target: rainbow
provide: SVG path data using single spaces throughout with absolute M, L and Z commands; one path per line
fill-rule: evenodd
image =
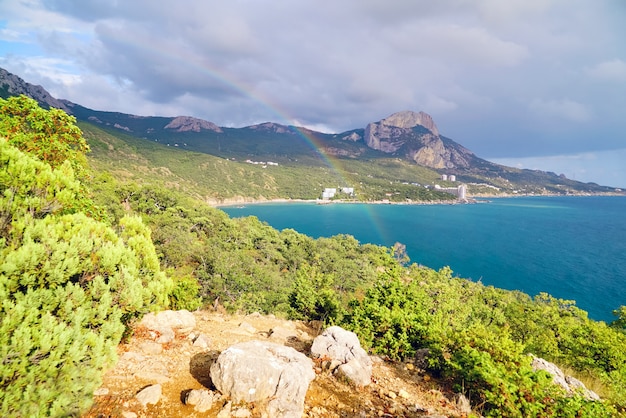
M 337 158 L 330 156 L 323 152 L 323 147 L 316 138 L 309 134 L 306 128 L 295 126 L 295 118 L 290 116 L 286 110 L 280 108 L 278 104 L 272 103 L 270 99 L 255 92 L 255 88 L 241 80 L 237 80 L 232 76 L 210 64 L 196 55 L 178 47 L 161 44 L 155 44 L 154 40 L 140 33 L 134 33 L 132 38 L 121 31 L 109 31 L 103 38 L 112 42 L 137 49 L 139 54 L 147 52 L 177 62 L 182 62 L 217 81 L 243 96 L 251 99 L 266 109 L 277 118 L 277 122 L 294 127 L 295 132 L 320 156 L 325 164 L 342 178 L 341 172 L 346 172 Z
M 162 44 L 156 45 L 153 38 L 149 38 L 143 34 L 139 33 L 133 34 L 132 38 L 121 31 L 110 31 L 105 35 L 101 35 L 107 40 L 137 49 L 138 54 L 147 52 L 161 57 L 180 62 L 197 70 L 242 95 L 251 99 L 262 106 L 275 116 L 280 122 L 293 127 L 295 132 L 320 156 L 324 164 L 337 175 L 342 182 L 341 186 L 354 186 L 343 176 L 347 171 L 339 159 L 324 152 L 322 145 L 306 128 L 295 126 L 295 119 L 277 104 L 255 92 L 255 88 L 217 68 L 196 55 L 174 45 L 170 46 Z M 381 238 L 381 242 L 389 242 L 385 239 L 387 234 L 384 234 L 371 205 L 365 204 L 358 204 L 354 210 L 364 210 L 376 234 Z

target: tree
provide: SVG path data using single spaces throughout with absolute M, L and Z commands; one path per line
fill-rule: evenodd
M 0 136 L 4 136 L 8 139 L 10 144 L 25 152 L 36 156 L 41 160 L 46 162 L 54 168 L 58 167 L 66 161 L 70 161 L 74 169 L 79 175 L 83 175 L 87 164 L 85 154 L 89 151 L 89 147 L 76 123 L 76 119 L 59 109 L 52 108 L 48 111 L 40 107 L 36 101 L 23 95 L 0 100 Z
M 9 145 L 5 139 L 0 142 L 0 306 L 0 416 L 67 416 L 80 413 L 90 404 L 92 391 L 99 386 L 103 370 L 114 360 L 115 346 L 119 343 L 127 321 L 145 312 L 166 307 L 172 283 L 161 271 L 149 231 L 136 216 L 121 219 L 119 233 L 105 224 L 87 216 L 81 209 L 88 199 L 80 194 L 81 185 L 74 177 L 72 167 L 67 162 L 55 169 Z

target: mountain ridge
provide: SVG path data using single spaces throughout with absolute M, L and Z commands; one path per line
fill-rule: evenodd
M 0 68 L 0 96 L 24 94 L 36 100 L 44 107 L 58 107 L 73 115 L 79 120 L 98 126 L 167 145 L 238 161 L 255 160 L 266 160 L 295 165 L 301 164 L 324 165 L 328 157 L 375 162 L 394 157 L 433 170 L 443 175 L 454 175 L 458 181 L 478 185 L 484 184 L 507 193 L 537 193 L 564 194 L 622 192 L 619 189 L 571 180 L 555 173 L 536 170 L 517 169 L 496 164 L 481 158 L 452 139 L 441 135 L 432 117 L 425 112 L 403 111 L 394 113 L 377 122 L 371 122 L 365 127 L 338 133 L 322 133 L 304 127 L 268 122 L 237 128 L 221 127 L 212 122 L 190 116 L 165 117 L 161 116 L 139 116 L 117 112 L 93 110 L 67 100 L 55 99 L 42 86 L 35 86 Z

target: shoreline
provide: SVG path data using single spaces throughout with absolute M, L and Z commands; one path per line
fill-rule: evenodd
M 230 207 L 244 205 L 269 204 L 278 203 L 304 203 L 324 205 L 339 204 L 356 204 L 389 205 L 446 205 L 477 204 L 488 203 L 487 199 L 523 197 L 579 197 L 602 196 L 626 196 L 626 193 L 582 193 L 580 194 L 481 194 L 470 197 L 463 200 L 458 199 L 446 201 L 415 201 L 397 202 L 385 200 L 367 201 L 349 200 L 339 199 L 335 200 L 279 198 L 269 199 L 261 198 L 261 199 L 239 196 L 231 198 L 217 199 L 206 199 L 205 201 L 209 206 L 217 208 L 224 207 Z

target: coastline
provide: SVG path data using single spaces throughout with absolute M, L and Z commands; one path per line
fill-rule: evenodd
M 602 196 L 626 196 L 626 193 L 592 193 L 570 194 L 514 194 L 506 193 L 504 194 L 477 194 L 462 200 L 430 201 L 413 201 L 397 202 L 386 200 L 366 201 L 339 199 L 333 200 L 311 199 L 271 198 L 255 198 L 239 196 L 230 198 L 216 199 L 215 198 L 205 199 L 205 201 L 209 206 L 218 208 L 245 205 L 267 204 L 278 203 L 303 203 L 324 205 L 335 204 L 355 204 L 388 205 L 445 205 L 476 204 L 487 203 L 489 199 L 523 197 L 564 197 L 568 196 L 573 197 Z
M 247 198 L 245 199 L 224 199 L 219 202 L 207 202 L 210 206 L 218 208 L 221 207 L 229 207 L 243 205 L 268 204 L 277 203 L 303 203 L 323 205 L 342 204 L 361 204 L 384 205 L 444 205 L 467 204 L 478 203 L 473 199 L 467 199 L 464 201 L 455 200 L 445 201 L 422 201 L 400 202 L 394 202 L 385 200 L 373 201 L 363 201 L 339 199 L 335 200 L 309 199 L 287 199 L 283 198 L 271 199 L 255 199 Z

